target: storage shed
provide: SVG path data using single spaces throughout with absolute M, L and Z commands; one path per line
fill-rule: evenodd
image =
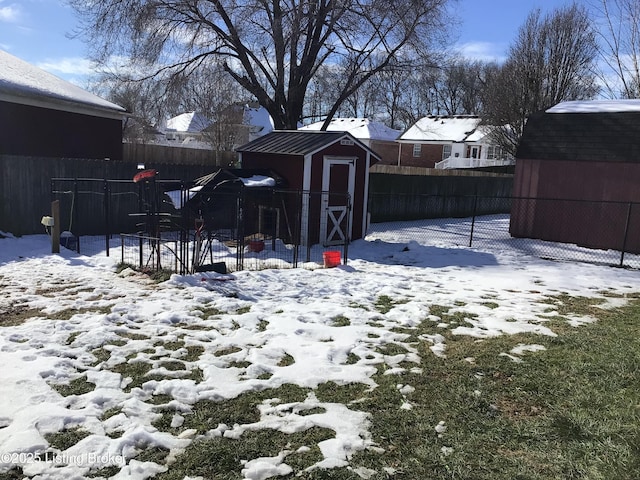
M 271 169 L 286 180 L 288 190 L 301 192 L 300 243 L 304 245 L 320 243 L 324 245 L 340 244 L 365 237 L 368 217 L 367 204 L 370 166 L 380 161 L 380 157 L 368 147 L 346 132 L 306 131 L 274 131 L 238 148 L 242 169 Z
M 570 243 L 593 248 L 610 249 L 640 253 L 640 100 L 619 101 L 586 101 L 564 102 L 546 111 L 533 115 L 529 118 L 517 153 L 510 230 L 512 236 Z

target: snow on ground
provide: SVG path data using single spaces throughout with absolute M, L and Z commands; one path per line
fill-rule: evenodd
M 330 380 L 339 384 L 361 383 L 375 389 L 373 377 L 380 365 L 386 364 L 388 373 L 402 373 L 408 364 L 420 362 L 417 352 L 394 327 L 413 327 L 425 321 L 456 334 L 484 337 L 523 332 L 556 335 L 545 323 L 555 313 L 539 301 L 549 295 L 600 296 L 637 292 L 640 272 L 581 263 L 547 261 L 524 255 L 503 242 L 484 249 L 419 244 L 395 229 L 376 228 L 376 233 L 350 246 L 348 265 L 329 269 L 297 269 L 242 271 L 226 277 L 211 273 L 172 277 L 159 285 L 138 274 L 115 274 L 116 258 L 81 256 L 69 251 L 52 256 L 47 236 L 0 238 L 0 324 L 24 314 L 26 323 L 0 327 L 0 353 L 2 388 L 0 399 L 0 473 L 19 465 L 26 476 L 50 479 L 84 478 L 92 469 L 113 465 L 121 468 L 116 478 L 144 479 L 164 470 L 167 466 L 134 460 L 141 445 L 167 448 L 173 457 L 192 442 L 197 432 L 185 428 L 177 436 L 154 428 L 160 407 L 176 411 L 170 425 L 180 428 L 198 400 L 225 400 L 245 393 L 290 384 L 313 388 Z M 368 415 L 343 404 L 320 402 L 312 392 L 304 401 L 289 405 L 273 398 L 258 405 L 260 420 L 251 424 L 213 425 L 206 435 L 239 438 L 245 432 L 268 428 L 291 434 L 317 426 L 334 430 L 335 436 L 318 444 L 324 458 L 314 468 L 345 467 L 354 451 L 376 447 L 370 435 Z M 274 457 L 244 459 L 244 478 L 268 478 L 289 473 L 286 450 Z M 45 435 L 78 426 L 91 433 L 63 452 L 52 449 Z M 87 393 L 63 396 L 52 387 L 85 377 L 96 388 Z M 429 312 L 432 305 L 451 307 L 450 311 L 471 314 L 465 324 L 449 324 Z M 121 367 L 138 364 L 146 366 L 150 380 L 134 385 Z M 529 355 L 544 355 L 539 345 L 520 345 L 506 355 L 516 362 Z M 446 338 L 442 335 L 422 336 L 434 355 L 446 356 Z M 395 343 L 404 345 L 408 354 L 384 355 L 379 347 Z M 397 408 L 411 408 L 412 386 L 397 383 L 405 401 Z M 374 304 L 382 295 L 394 300 L 389 311 L 383 314 Z M 33 461 L 34 455 L 45 453 L 47 461 Z M 171 397 L 165 406 L 151 400 Z M 576 326 L 591 319 L 575 318 Z

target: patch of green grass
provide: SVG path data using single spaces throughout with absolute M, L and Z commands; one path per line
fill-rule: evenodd
M 408 302 L 408 300 L 395 300 L 390 297 L 386 295 L 380 295 L 375 301 L 374 305 L 377 311 L 383 314 L 388 313 L 394 306 Z
M 349 318 L 343 315 L 339 315 L 332 318 L 332 326 L 337 327 L 342 327 L 351 325 L 351 322 Z
M 311 390 L 289 384 L 276 389 L 267 389 L 247 393 L 233 399 L 221 401 L 205 400 L 200 400 L 193 405 L 191 414 L 184 414 L 185 421 L 183 425 L 177 429 L 170 426 L 175 411 L 166 410 L 162 411 L 162 417 L 154 422 L 154 426 L 160 430 L 176 434 L 186 429 L 195 429 L 201 434 L 216 428 L 221 424 L 229 425 L 254 423 L 260 420 L 260 413 L 257 406 L 265 400 L 275 398 L 281 403 L 303 402 Z M 157 404 L 166 404 L 170 399 L 164 398 Z
M 0 474 L 0 480 L 23 480 L 24 477 L 22 467 L 12 467 L 9 471 L 1 473 Z
M 250 312 L 251 308 L 251 306 L 247 306 L 237 309 L 236 314 L 240 315 L 243 314 Z
M 499 304 L 495 302 L 482 302 L 481 305 L 491 309 L 495 309 L 499 307 Z
M 166 281 L 170 279 L 171 275 L 173 275 L 173 271 L 166 269 L 163 269 L 155 271 L 149 273 L 149 278 L 153 280 L 153 281 L 157 283 L 161 283 Z
M 158 341 L 154 343 L 155 348 L 156 347 L 161 346 L 168 350 L 170 350 L 174 351 L 185 347 L 185 342 L 182 340 L 176 340 L 174 341 Z
M 303 475 L 299 478 L 337 478 L 332 476 L 315 477 L 302 473 L 305 468 L 321 460 L 322 456 L 317 444 L 322 441 L 334 437 L 335 433 L 331 430 L 317 427 L 312 427 L 302 432 L 287 434 L 277 431 L 269 430 L 249 431 L 244 433 L 240 439 L 236 440 L 221 438 L 195 440 L 182 454 L 177 457 L 176 461 L 166 473 L 162 473 L 154 477 L 160 480 L 181 480 L 186 476 L 193 477 L 214 478 L 218 480 L 228 480 L 241 478 L 240 473 L 243 467 L 242 461 L 268 456 L 275 456 L 285 449 L 291 452 L 286 458 L 285 462 L 294 469 L 294 473 L 299 472 Z M 295 452 L 302 446 L 309 446 L 310 450 L 297 453 Z M 280 478 L 295 478 L 291 475 Z M 355 476 L 343 478 L 359 478 Z M 324 471 L 324 475 L 331 471 Z
M 178 371 L 185 370 L 185 365 L 183 362 L 175 360 L 165 360 L 160 363 L 160 367 L 162 367 L 168 370 L 173 371 Z
M 85 374 L 72 380 L 67 384 L 55 384 L 50 386 L 55 390 L 61 395 L 65 397 L 73 395 L 82 395 L 90 392 L 95 389 L 95 384 L 88 382 Z
M 286 354 L 282 357 L 277 365 L 279 367 L 285 367 L 291 365 L 295 363 L 295 361 L 294 357 L 287 353 L 284 353 Z
M 121 374 L 123 379 L 126 378 L 131 378 L 131 380 L 123 390 L 126 392 L 130 392 L 133 388 L 140 387 L 145 383 L 152 380 L 161 380 L 166 378 L 158 374 L 147 374 L 152 368 L 151 363 L 140 361 L 128 361 L 117 365 L 110 370 Z
M 356 364 L 360 359 L 360 357 L 352 352 L 349 352 L 347 356 L 347 359 L 345 363 L 348 365 Z
M 247 367 L 251 366 L 251 362 L 247 361 L 233 361 L 228 364 L 229 367 L 242 368 L 249 368 Z
M 83 439 L 90 435 L 89 431 L 84 430 L 79 427 L 74 427 L 57 432 L 45 434 L 44 437 L 51 447 L 64 451 L 76 444 Z
M 72 332 L 68 337 L 65 343 L 67 345 L 71 345 L 75 340 L 81 333 L 82 332 Z
M 358 383 L 352 383 L 341 385 L 337 384 L 334 382 L 325 382 L 327 383 L 320 384 L 315 391 L 317 399 L 321 402 L 348 404 L 361 398 L 369 387 L 366 385 Z
M 188 362 L 193 362 L 199 359 L 204 352 L 204 347 L 197 345 L 190 345 L 185 347 L 187 351 L 187 355 L 181 358 Z
M 127 269 L 136 270 L 137 267 L 135 265 L 124 262 L 119 262 L 116 266 L 116 273 L 120 273 L 125 270 Z
M 236 353 L 240 352 L 243 350 L 239 347 L 233 346 L 229 347 L 221 348 L 214 353 L 214 356 L 219 357 Z
M 211 317 L 222 315 L 225 313 L 225 312 L 210 304 L 208 304 L 203 306 L 199 309 L 202 313 L 202 318 L 207 319 Z
M 121 467 L 114 465 L 111 466 L 100 468 L 92 471 L 86 474 L 85 475 L 89 478 L 95 478 L 100 477 L 106 479 L 110 478 L 114 476 L 120 472 Z
M 159 464 L 164 464 L 167 457 L 170 451 L 166 448 L 158 446 L 143 448 L 140 453 L 136 455 L 135 459 L 141 462 L 146 462 L 150 461 Z
M 101 421 L 104 421 L 108 419 L 123 412 L 121 407 L 113 407 L 109 409 L 105 411 L 104 411 L 100 418 Z
M 0 311 L 0 327 L 4 327 L 20 325 L 32 318 L 37 317 L 44 317 L 45 315 L 41 310 L 35 309 L 20 305 L 12 305 L 1 310 Z
M 149 338 L 148 336 L 140 334 L 133 332 L 128 331 L 124 332 L 117 332 L 120 337 L 126 338 L 130 340 L 145 340 Z
M 257 325 L 257 330 L 261 332 L 266 330 L 269 324 L 269 322 L 263 319 L 259 321 Z

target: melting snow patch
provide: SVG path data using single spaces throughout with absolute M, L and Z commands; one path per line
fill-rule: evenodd
M 519 344 L 510 350 L 510 354 L 504 353 L 500 353 L 500 356 L 504 356 L 510 359 L 515 363 L 520 363 L 524 361 L 519 357 L 526 352 L 534 352 L 547 350 L 545 346 L 537 344 Z
M 244 479 L 255 480 L 264 480 L 276 476 L 282 476 L 290 474 L 293 471 L 291 467 L 283 462 L 285 457 L 288 452 L 284 451 L 275 457 L 263 457 L 244 462 L 244 467 L 241 472 Z

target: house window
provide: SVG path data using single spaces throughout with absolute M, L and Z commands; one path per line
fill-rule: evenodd
M 414 144 L 413 147 L 413 157 L 420 157 L 421 155 L 421 144 Z
M 443 145 L 442 158 L 444 160 L 450 157 L 452 152 L 452 146 L 450 145 Z
M 503 151 L 502 147 L 501 147 L 497 145 L 492 145 L 487 147 L 487 159 L 502 159 L 506 157 Z

